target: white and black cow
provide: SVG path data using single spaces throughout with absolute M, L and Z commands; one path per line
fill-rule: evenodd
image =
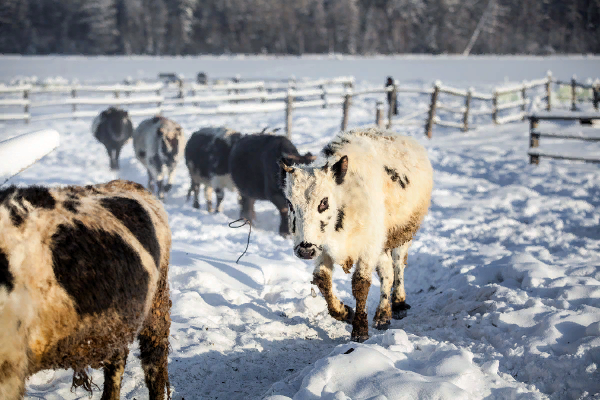
M 233 145 L 229 160 L 229 170 L 233 180 L 241 196 L 241 217 L 251 220 L 255 218 L 254 209 L 254 200 L 269 200 L 276 206 L 282 216 L 279 231 L 283 236 L 289 234 L 288 216 L 288 208 L 282 187 L 281 172 L 278 163 L 282 158 L 289 164 L 307 164 L 317 158 L 310 153 L 301 156 L 295 146 L 286 138 L 282 136 L 266 134 L 244 135 Z
M 199 208 L 198 197 L 201 185 L 204 185 L 204 194 L 209 212 L 221 212 L 224 195 L 224 189 L 236 190 L 229 172 L 229 156 L 233 145 L 242 135 L 225 127 L 207 127 L 199 130 L 192 135 L 187 142 L 185 149 L 185 159 L 190 175 L 191 182 L 188 194 L 188 201 L 192 192 L 194 197 L 193 206 Z M 217 202 L 214 210 L 212 206 L 213 188 L 216 193 Z
M 57 188 L 35 186 L 19 188 L 13 186 L 0 190 L 0 399 L 11 400 L 24 398 L 26 377 L 45 369 L 74 369 L 73 386 L 82 386 L 91 392 L 91 383 L 85 368 L 102 368 L 104 372 L 103 400 L 116 400 L 120 398 L 121 383 L 130 344 L 137 338 L 140 346 L 140 356 L 150 399 L 163 399 L 169 396 L 168 358 L 171 302 L 169 298 L 168 272 L 171 242 L 171 235 L 165 210 L 160 202 L 139 184 L 126 181 L 113 181 L 106 184 Z
M 295 254 L 302 259 L 316 259 L 312 283 L 317 285 L 327 302 L 330 315 L 336 319 L 353 323 L 352 340 L 362 341 L 368 338 L 368 326 L 366 304 L 372 273 L 376 269 L 381 282 L 380 302 L 374 318 L 376 328 L 386 329 L 392 318 L 402 318 L 409 307 L 405 302 L 404 273 L 408 250 L 413 238 L 428 210 L 433 183 L 431 166 L 425 149 L 414 139 L 379 129 L 368 129 L 341 133 L 323 149 L 321 159 L 307 167 L 291 167 L 283 163 L 285 191 L 289 204 Z M 332 289 L 332 276 L 334 264 L 341 265 L 347 274 L 356 265 L 352 280 L 352 291 L 356 301 L 356 313 L 335 296 Z
M 159 198 L 164 198 L 164 194 L 171 189 L 174 176 L 177 164 L 182 157 L 185 146 L 185 137 L 181 126 L 175 122 L 162 116 L 157 116 L 142 121 L 133 134 L 133 143 L 135 154 L 138 159 L 146 168 L 148 172 L 148 186 L 149 190 L 154 191 L 154 183 L 156 183 L 157 189 L 156 191 Z
M 127 111 L 115 107 L 111 107 L 106 110 L 102 111 L 94 120 L 92 124 L 92 133 L 97 140 L 105 146 L 110 159 L 110 168 L 113 170 L 119 170 L 119 158 L 122 147 L 132 136 L 133 128 L 131 120 Z

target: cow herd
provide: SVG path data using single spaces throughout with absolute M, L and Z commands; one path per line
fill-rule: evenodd
M 37 186 L 0 188 L 0 369 L 0 399 L 21 399 L 25 394 L 25 378 L 43 369 L 73 368 L 73 386 L 82 386 L 91 391 L 92 383 L 85 368 L 103 368 L 105 378 L 102 399 L 118 399 L 129 345 L 137 338 L 150 399 L 170 398 L 167 358 L 169 347 L 170 307 L 168 273 L 171 237 L 167 216 L 161 201 L 172 187 L 176 166 L 183 156 L 190 175 L 189 199 L 193 194 L 193 207 L 200 208 L 199 193 L 203 186 L 208 212 L 222 212 L 225 188 L 237 194 L 243 218 L 254 219 L 254 201 L 267 199 L 277 207 L 281 217 L 279 234 L 292 236 L 294 252 L 299 259 L 314 260 L 313 282 L 324 296 L 331 317 L 352 324 L 351 340 L 361 342 L 369 338 L 366 304 L 373 271 L 380 278 L 380 300 L 374 318 L 374 328 L 387 329 L 392 319 L 404 318 L 407 308 L 404 275 L 408 249 L 427 212 L 433 184 L 432 169 L 425 149 L 413 138 L 374 128 L 341 132 L 316 155 L 300 153 L 286 137 L 265 132 L 244 135 L 224 127 L 201 128 L 186 140 L 180 124 L 159 115 L 142 121 L 134 131 L 128 112 L 110 107 L 93 120 L 92 133 L 106 147 L 112 169 L 118 169 L 120 149 L 132 137 L 135 156 L 148 171 L 148 188 L 132 182 L 117 180 L 105 184 L 51 188 Z M 352 276 L 352 293 L 356 302 L 355 310 L 344 304 L 333 293 L 332 276 L 335 263 Z

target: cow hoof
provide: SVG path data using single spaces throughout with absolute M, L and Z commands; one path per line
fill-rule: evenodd
M 351 335 L 351 340 L 354 342 L 362 343 L 369 339 L 369 336 L 367 335 L 356 335 L 358 336 Z
M 388 330 L 391 324 L 391 321 L 389 320 L 387 321 L 375 321 L 374 327 L 378 330 Z
M 355 314 L 353 309 L 347 305 L 344 305 L 345 309 L 347 313 L 346 317 L 344 320 L 346 323 L 351 324 L 352 324 Z
M 194 208 L 198 209 L 200 208 L 200 204 L 198 202 L 194 202 L 193 207 Z
M 405 318 L 407 315 L 407 310 L 411 308 L 412 307 L 408 304 L 404 302 L 400 302 L 392 305 L 392 318 L 398 320 Z
M 165 193 L 169 191 L 172 187 L 172 185 L 171 184 L 167 184 L 164 188 L 164 191 Z

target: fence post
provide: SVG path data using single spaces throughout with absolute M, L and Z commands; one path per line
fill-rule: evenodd
M 437 104 L 437 100 L 439 93 L 441 82 L 437 80 L 434 85 L 434 90 L 432 94 L 430 108 L 428 118 L 425 129 L 425 133 L 428 138 L 432 138 L 432 132 Z
M 492 117 L 494 124 L 498 124 L 497 118 L 498 114 L 498 108 L 497 110 L 498 102 L 498 95 L 497 91 L 494 91 L 492 101 Z
M 539 133 L 535 132 L 535 128 L 537 128 L 538 124 L 538 119 L 534 116 L 529 116 L 530 122 L 530 148 L 535 148 L 539 147 L 539 140 L 540 136 Z M 530 155 L 530 164 L 539 164 L 539 155 Z
M 114 97 L 118 99 L 119 97 L 119 92 L 120 91 L 116 90 L 114 92 Z
M 576 86 L 577 84 L 576 79 L 576 75 L 573 75 L 572 79 L 571 80 L 571 92 L 572 102 L 571 111 L 576 111 Z
M 29 96 L 29 94 L 28 90 L 25 90 L 23 94 L 23 98 L 24 100 L 28 100 Z M 26 103 L 24 107 L 24 112 L 25 114 L 29 114 L 29 103 Z M 29 117 L 26 118 L 26 123 L 29 123 Z
M 156 95 L 160 97 L 161 96 L 161 92 L 160 88 L 156 90 Z M 159 107 L 160 109 L 161 104 L 160 100 L 158 103 L 157 101 L 157 107 Z
M 184 99 L 184 98 L 183 79 L 179 79 L 178 82 L 178 99 Z M 182 101 L 179 106 L 183 106 L 184 105 Z
M 327 108 L 326 93 L 325 87 L 324 85 L 320 85 L 319 87 L 322 92 L 321 94 L 321 98 L 324 102 L 322 108 Z
M 526 103 L 527 98 L 526 97 L 526 82 L 523 82 L 523 86 L 521 92 L 522 101 L 523 103 L 521 107 L 521 110 L 523 114 L 523 119 L 525 119 Z
M 76 99 L 77 96 L 76 89 L 73 88 L 71 92 L 71 97 L 74 99 Z M 72 108 L 72 112 L 75 113 L 76 111 L 76 105 L 75 101 L 73 101 Z M 73 119 L 76 119 L 75 115 L 74 114 Z
M 595 110 L 597 111 L 599 110 L 600 96 L 600 80 L 597 79 L 594 84 L 593 87 L 593 105 Z
M 468 130 L 468 121 L 471 102 L 473 88 L 469 88 L 467 94 L 465 102 L 465 111 L 463 117 L 463 132 L 467 132 Z
M 262 95 L 261 100 L 262 103 L 265 103 L 266 101 L 266 92 L 264 83 L 260 86 L 259 91 L 260 91 Z
M 551 92 L 552 74 L 550 70 L 547 73 L 546 91 L 547 97 L 547 105 L 546 109 L 547 111 L 551 111 Z
M 396 105 L 397 97 L 397 88 L 395 82 L 393 83 L 391 94 L 391 101 L 389 102 L 388 113 L 388 120 L 386 128 L 390 129 L 392 125 L 392 121 Z
M 350 90 L 347 90 L 345 96 L 343 106 L 343 115 L 341 127 L 341 131 L 346 131 L 348 124 L 349 114 L 349 110 L 351 103 L 351 99 L 352 95 Z
M 289 140 L 291 140 L 292 117 L 293 101 L 293 97 L 292 90 L 288 89 L 286 101 L 286 135 Z
M 383 128 L 383 102 L 379 101 L 378 101 L 376 105 L 376 114 L 375 123 L 377 127 L 382 128 Z

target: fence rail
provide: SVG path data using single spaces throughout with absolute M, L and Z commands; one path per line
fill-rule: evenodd
M 25 134 L 0 142 L 0 185 L 4 184 L 13 176 L 24 170 L 55 149 L 59 145 L 60 139 L 58 132 L 52 129 L 48 129 Z

